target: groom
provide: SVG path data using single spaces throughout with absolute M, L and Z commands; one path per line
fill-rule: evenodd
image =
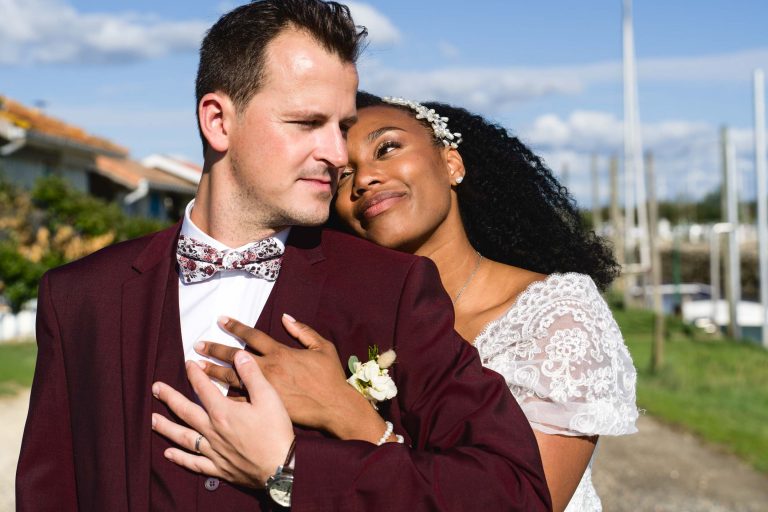
M 162 456 L 171 443 L 151 430 L 151 414 L 171 415 L 164 405 L 149 394 L 152 382 L 160 380 L 196 400 L 185 375 L 184 360 L 194 358 L 194 342 L 217 335 L 215 320 L 223 312 L 250 322 L 283 344 L 297 345 L 281 324 L 282 313 L 290 313 L 334 342 L 341 358 L 366 355 L 368 345 L 394 346 L 399 358 L 393 374 L 400 394 L 381 410 L 408 443 L 379 447 L 367 442 L 330 439 L 315 431 L 296 428 L 294 510 L 549 510 L 549 498 L 532 430 L 500 377 L 483 369 L 476 352 L 453 332 L 451 305 L 429 260 L 385 250 L 342 234 L 311 227 L 325 222 L 339 167 L 346 165 L 345 131 L 355 121 L 356 61 L 361 38 L 344 6 L 317 0 L 266 0 L 242 6 L 220 18 L 203 40 L 197 83 L 198 119 L 204 147 L 205 169 L 197 194 L 180 225 L 146 237 L 119 244 L 46 274 L 39 287 L 38 360 L 16 481 L 18 510 L 95 511 L 182 510 L 186 511 L 269 510 L 277 507 L 263 490 L 246 489 L 181 469 Z M 274 468 L 290 452 L 294 431 L 280 403 L 253 427 L 251 439 L 265 456 L 253 464 Z M 267 394 L 250 394 L 255 407 L 267 400 Z

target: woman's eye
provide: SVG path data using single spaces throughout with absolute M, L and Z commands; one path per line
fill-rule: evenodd
M 352 176 L 354 173 L 354 169 L 351 167 L 347 166 L 347 167 L 341 169 L 339 173 L 339 181 L 343 180 L 348 177 Z
M 401 144 L 399 142 L 391 141 L 385 141 L 376 148 L 375 155 L 376 158 L 380 158 L 393 150 L 401 147 Z

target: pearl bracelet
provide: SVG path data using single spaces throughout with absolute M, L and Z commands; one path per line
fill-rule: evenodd
M 377 446 L 380 446 L 384 444 L 391 435 L 393 432 L 393 428 L 394 428 L 392 423 L 388 421 L 385 421 L 386 427 L 385 432 L 377 443 Z
M 385 421 L 386 429 L 380 440 L 377 442 L 377 446 L 382 446 L 393 433 L 393 425 L 390 421 Z M 404 436 L 397 434 L 395 434 L 396 440 L 397 443 L 402 444 L 404 443 Z

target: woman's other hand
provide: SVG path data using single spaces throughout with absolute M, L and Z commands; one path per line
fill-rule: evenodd
M 303 345 L 304 349 L 292 348 L 278 342 L 263 332 L 230 318 L 222 317 L 219 322 L 222 328 L 240 339 L 255 352 L 252 356 L 281 398 L 293 422 L 300 425 L 324 430 L 341 439 L 356 439 L 374 442 L 379 440 L 386 427 L 384 422 L 369 403 L 348 383 L 335 346 L 310 327 L 285 314 L 282 320 L 287 331 Z M 208 376 L 225 383 L 234 388 L 242 388 L 242 383 L 235 369 L 207 363 L 202 368 Z M 238 349 L 211 342 L 203 342 L 195 348 L 201 354 L 231 364 Z

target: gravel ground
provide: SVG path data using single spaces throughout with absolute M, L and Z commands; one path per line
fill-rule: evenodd
M 593 479 L 606 512 L 754 512 L 768 510 L 768 476 L 757 473 L 735 457 L 703 443 L 691 435 L 669 427 L 649 417 L 642 417 L 639 424 L 640 433 L 627 437 L 601 439 Z M 0 471 L 0 512 L 10 512 L 14 510 L 13 488 L 15 471 L 29 396 L 28 391 L 15 397 L 0 399 Z

